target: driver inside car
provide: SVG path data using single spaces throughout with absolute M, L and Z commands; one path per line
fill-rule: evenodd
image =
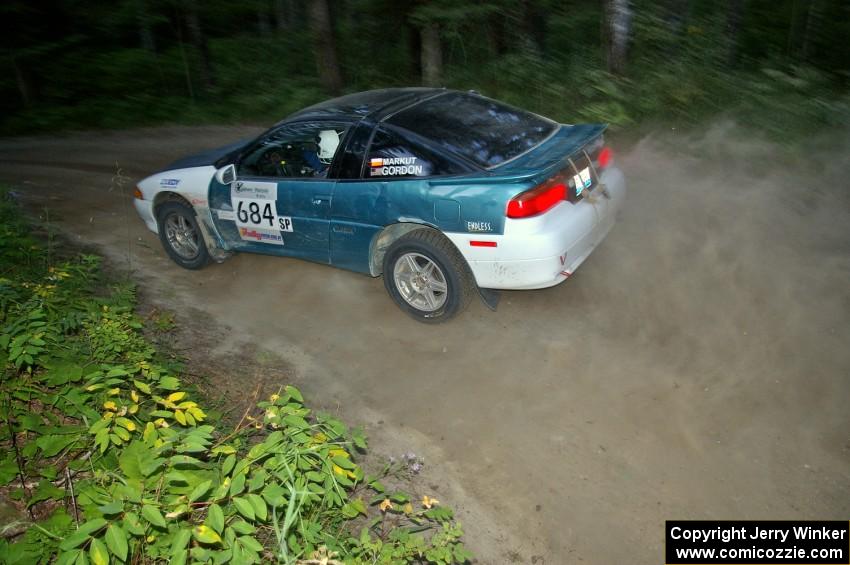
M 305 148 L 303 152 L 303 157 L 306 165 L 314 170 L 313 177 L 326 177 L 329 166 L 337 149 L 340 142 L 339 134 L 334 130 L 320 130 L 317 139 L 317 150 L 313 151 Z

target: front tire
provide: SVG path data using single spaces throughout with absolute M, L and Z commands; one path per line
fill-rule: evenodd
M 418 321 L 428 323 L 440 323 L 448 320 L 466 308 L 473 294 L 475 283 L 465 261 L 455 246 L 439 233 L 426 229 L 417 229 L 406 234 L 394 242 L 386 252 L 383 264 L 384 283 L 388 293 L 400 308 Z
M 157 212 L 158 231 L 161 242 L 168 255 L 181 267 L 194 270 L 199 269 L 206 265 L 210 258 L 195 212 L 189 205 L 175 200 L 162 205 Z

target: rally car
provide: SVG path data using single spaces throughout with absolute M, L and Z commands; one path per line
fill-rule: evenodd
M 138 183 L 134 205 L 149 229 L 158 233 L 166 252 L 180 266 L 194 270 L 239 250 L 301 258 L 384 278 L 387 291 L 400 308 L 422 322 L 443 322 L 462 310 L 477 292 L 492 306 L 495 289 L 541 289 L 565 281 L 610 231 L 625 194 L 625 180 L 603 140 L 604 124 L 564 125 L 471 92 L 426 88 L 394 88 L 352 94 L 314 105 L 287 117 L 257 138 L 180 160 Z

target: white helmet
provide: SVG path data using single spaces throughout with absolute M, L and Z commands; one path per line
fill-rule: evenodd
M 338 133 L 334 130 L 323 130 L 319 132 L 319 139 L 318 144 L 319 148 L 318 153 L 318 157 L 321 162 L 326 164 L 330 164 L 337 149 L 340 141 Z

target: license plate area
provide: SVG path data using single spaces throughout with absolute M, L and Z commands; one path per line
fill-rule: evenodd
M 582 199 L 586 193 L 591 191 L 598 185 L 598 180 L 589 158 L 584 151 L 580 156 L 569 159 L 570 165 L 567 176 L 569 180 L 570 198 L 574 202 Z
M 582 196 L 585 189 L 590 190 L 592 186 L 592 181 L 589 167 L 585 167 L 579 171 L 579 173 L 573 176 L 573 183 L 575 187 L 575 192 L 577 197 Z

